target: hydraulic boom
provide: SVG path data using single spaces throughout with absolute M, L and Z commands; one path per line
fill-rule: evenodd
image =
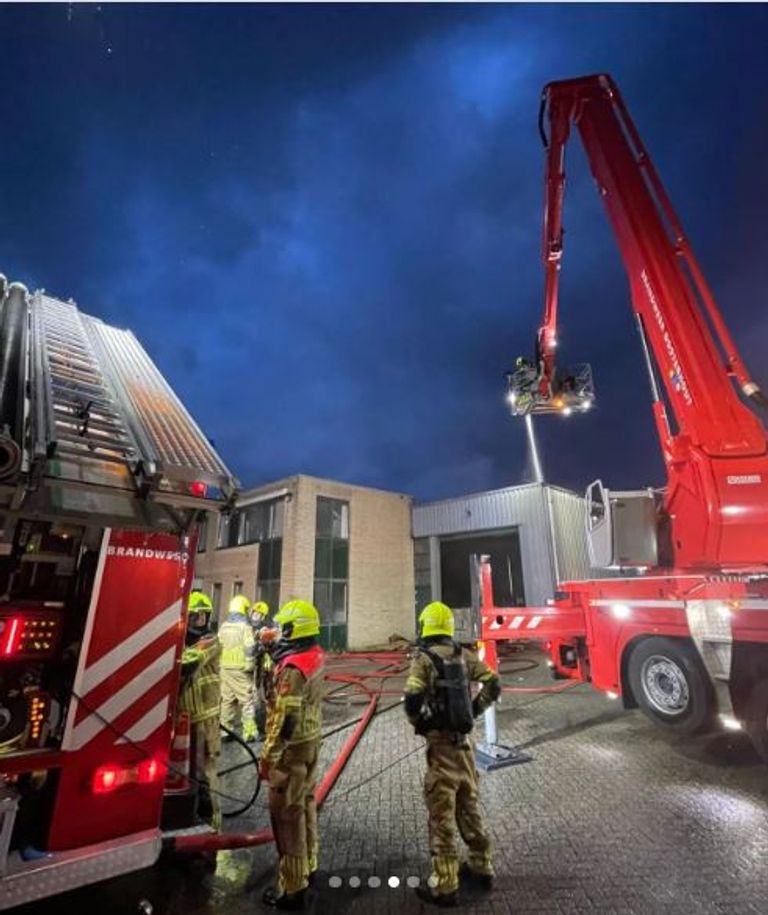
M 539 125 L 546 148 L 546 207 L 544 223 L 545 309 L 536 344 L 535 396 L 520 397 L 514 387 L 509 398 L 516 413 L 570 410 L 571 399 L 556 368 L 559 274 L 563 251 L 564 154 L 572 125 L 576 126 L 615 234 L 629 280 L 632 303 L 650 372 L 654 415 L 668 477 L 659 513 L 661 565 L 681 570 L 736 571 L 764 571 L 768 565 L 768 452 L 765 428 L 748 404 L 768 403 L 739 354 L 666 193 L 613 80 L 605 74 L 551 83 L 544 88 Z

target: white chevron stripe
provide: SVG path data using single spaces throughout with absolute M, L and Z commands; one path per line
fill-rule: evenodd
M 535 616 L 531 618 L 531 619 L 526 628 L 531 629 L 536 628 L 542 620 L 542 616 Z
M 129 729 L 125 732 L 125 736 L 119 739 L 116 743 L 121 744 L 129 741 L 138 742 L 143 740 L 150 736 L 165 720 L 170 699 L 166 696 L 160 702 Z M 177 749 L 181 744 L 181 740 L 177 737 L 174 745 Z M 186 747 L 190 746 L 190 739 L 186 738 Z
M 134 679 L 107 700 L 92 714 L 79 723 L 73 730 L 69 744 L 62 749 L 79 750 L 106 727 L 105 721 L 112 722 L 165 676 L 173 668 L 176 652 L 176 646 L 172 646 L 144 670 Z
M 509 628 L 515 629 L 520 627 L 525 618 L 524 616 L 516 615 L 509 624 Z
M 122 666 L 138 654 L 179 620 L 181 607 L 180 598 L 163 611 L 85 670 L 79 688 L 79 694 L 85 696 L 118 670 Z

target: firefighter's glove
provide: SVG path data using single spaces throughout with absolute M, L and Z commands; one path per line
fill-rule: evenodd
M 485 710 L 482 704 L 479 702 L 478 698 L 474 698 L 472 702 L 472 714 L 474 718 L 478 718 Z
M 424 736 L 430 729 L 429 724 L 430 718 L 421 714 L 414 724 L 415 735 Z
M 199 666 L 201 661 L 201 655 L 192 651 L 187 651 L 182 658 L 182 665 L 181 669 L 182 679 L 185 684 L 191 680 Z
M 415 733 L 422 736 L 431 730 L 435 730 L 436 726 L 433 711 L 428 705 L 423 705 L 414 724 Z

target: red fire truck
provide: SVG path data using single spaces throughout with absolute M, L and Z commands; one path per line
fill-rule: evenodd
M 514 414 L 576 414 L 592 406 L 591 371 L 585 366 L 562 370 L 556 363 L 559 274 L 563 249 L 564 152 L 572 126 L 576 126 L 617 241 L 629 280 L 632 304 L 649 375 L 655 421 L 667 473 L 667 485 L 660 491 L 614 492 L 595 482 L 587 489 L 587 528 L 593 566 L 610 568 L 625 576 L 563 583 L 550 606 L 539 608 L 495 608 L 486 569 L 482 635 L 489 639 L 535 638 L 548 644 L 555 676 L 584 680 L 642 710 L 661 725 L 692 732 L 713 724 L 746 729 L 759 752 L 768 760 L 768 440 L 754 407 L 765 407 L 766 400 L 741 359 L 667 195 L 613 80 L 605 74 L 552 83 L 544 87 L 539 126 L 546 150 L 544 241 L 545 310 L 532 361 L 521 359 L 509 377 L 508 401 Z
M 81 313 L 75 304 L 4 281 L 0 282 L 0 775 L 0 908 L 6 908 L 149 865 L 157 861 L 161 846 L 160 822 L 185 626 L 184 612 L 192 575 L 197 521 L 231 501 L 237 483 L 134 336 Z

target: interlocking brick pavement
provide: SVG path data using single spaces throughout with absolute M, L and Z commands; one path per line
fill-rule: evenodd
M 483 804 L 496 848 L 497 881 L 490 895 L 465 895 L 462 911 L 476 915 L 549 913 L 553 915 L 675 913 L 703 915 L 764 915 L 768 910 L 768 773 L 741 734 L 692 739 L 662 733 L 638 712 L 624 712 L 619 704 L 581 685 L 557 694 L 505 693 L 498 715 L 499 737 L 504 744 L 526 748 L 534 757 L 533 762 L 481 775 Z M 321 876 L 308 910 L 323 915 L 408 915 L 437 910 L 420 902 L 404 883 L 409 876 L 428 877 L 426 818 L 421 791 L 424 768 L 423 741 L 411 734 L 399 706 L 375 717 L 321 813 Z M 191 880 L 188 872 L 166 866 L 155 871 L 149 894 L 158 915 L 233 915 L 261 910 L 260 895 L 270 878 L 273 847 L 237 851 L 223 857 L 217 875 Z M 521 687 L 547 683 L 542 666 L 516 674 L 525 664 L 517 658 L 506 662 L 506 684 Z M 267 824 L 263 796 L 253 811 L 227 827 L 253 829 Z M 350 730 L 330 736 L 323 748 L 323 766 L 330 764 Z M 359 706 L 334 710 L 334 721 L 361 713 Z M 328 886 L 331 876 L 344 880 L 341 889 Z M 398 888 L 387 886 L 390 875 L 400 879 Z M 367 885 L 372 876 L 382 880 L 378 889 Z M 359 889 L 348 885 L 352 877 L 361 878 Z M 56 912 L 49 902 L 45 915 Z

